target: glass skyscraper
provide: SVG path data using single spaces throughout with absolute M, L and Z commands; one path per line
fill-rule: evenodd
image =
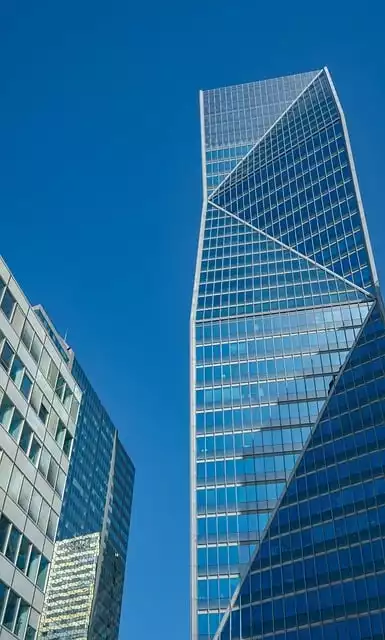
M 67 539 L 56 543 L 51 565 L 51 576 L 45 598 L 44 609 L 41 620 L 39 637 L 49 640 L 89 640 L 95 590 L 97 585 L 98 565 L 100 558 L 100 533 L 96 533 Z
M 75 437 L 58 529 L 56 554 L 60 560 L 67 547 L 72 550 L 73 564 L 76 565 L 76 553 L 79 548 L 79 563 L 83 562 L 82 547 L 87 548 L 93 538 L 89 534 L 99 534 L 100 549 L 97 555 L 97 572 L 89 574 L 92 583 L 87 585 L 88 592 L 92 594 L 93 601 L 85 635 L 83 626 L 77 627 L 81 620 L 74 606 L 72 620 L 68 614 L 65 619 L 55 617 L 52 600 L 59 583 L 63 606 L 74 598 L 72 573 L 67 570 L 68 581 L 62 579 L 63 566 L 59 560 L 52 568 L 48 585 L 49 599 L 46 604 L 43 617 L 44 625 L 40 630 L 39 638 L 67 638 L 69 633 L 78 638 L 113 640 L 118 638 L 131 514 L 134 480 L 134 467 L 119 438 L 118 432 L 97 394 L 73 352 L 55 329 L 42 307 L 37 306 L 35 312 L 53 340 L 57 341 L 68 360 L 71 373 L 82 392 L 82 396 L 77 424 L 78 430 Z M 76 543 L 70 543 L 76 537 Z
M 204 199 L 191 318 L 191 640 L 266 638 L 288 640 L 385 638 L 385 477 L 385 336 L 384 313 L 344 116 L 327 68 L 304 74 L 201 92 L 201 115 Z

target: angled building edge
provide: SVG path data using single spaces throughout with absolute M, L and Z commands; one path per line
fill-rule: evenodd
M 333 388 L 309 440 L 230 608 L 223 620 L 217 635 L 221 639 L 271 638 L 301 640 L 331 638 L 383 639 L 385 626 L 385 554 L 385 321 L 381 304 L 377 303 L 373 307 L 351 352 Z
M 355 548 L 347 528 L 362 511 L 370 517 L 382 500 L 354 499 L 356 490 L 379 491 L 381 463 L 383 309 L 345 119 L 327 68 L 312 74 L 269 82 L 231 87 L 200 93 L 204 199 L 191 318 L 191 640 L 274 637 L 296 640 L 382 637 L 381 598 L 368 596 L 381 586 L 381 563 L 374 564 L 374 545 L 368 544 L 359 551 L 368 561 L 368 571 L 354 568 L 358 557 L 346 557 L 346 545 Z M 333 614 L 326 604 L 334 582 L 338 583 Z M 376 471 L 365 472 L 365 454 L 375 456 Z M 293 485 L 302 490 L 294 505 L 288 502 Z M 339 567 L 339 577 L 326 572 L 329 560 Z M 348 584 L 356 575 L 364 576 L 365 584 L 356 579 L 352 593 Z M 311 550 L 309 562 L 300 552 L 306 543 Z M 352 474 L 363 464 L 361 481 Z M 313 495 L 322 483 L 328 488 Z M 337 528 L 345 525 L 345 539 Z M 338 476 L 345 470 L 350 480 Z M 330 467 L 331 480 L 324 481 Z M 294 567 L 300 574 L 296 584 Z M 330 550 L 337 554 L 325 559 Z

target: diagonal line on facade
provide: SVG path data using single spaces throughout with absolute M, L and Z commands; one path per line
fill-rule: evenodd
M 261 537 L 251 557 L 240 578 L 239 584 L 235 590 L 227 609 L 223 615 L 216 632 L 212 640 L 220 640 L 221 634 L 237 600 L 244 582 L 250 571 L 263 541 L 267 536 L 272 522 L 281 505 L 284 497 L 308 448 L 314 434 L 328 406 L 330 400 L 333 396 L 337 384 L 344 372 L 368 322 L 373 312 L 377 305 L 377 301 L 373 298 L 373 303 L 348 353 L 345 360 L 338 373 L 329 394 L 324 403 L 313 426 L 306 442 L 287 480 L 286 487 L 283 491 L 270 515 L 269 519 L 264 529 Z M 380 313 L 383 315 L 382 309 L 380 305 Z
M 220 206 L 209 200 L 207 204 L 221 211 L 234 219 L 239 223 L 241 223 L 258 233 L 262 235 L 267 239 L 278 244 L 286 250 L 291 252 L 300 258 L 305 260 L 314 266 L 324 271 L 330 275 L 343 282 L 347 285 L 365 295 L 370 300 L 375 300 L 374 296 L 362 288 L 326 267 L 318 263 L 311 258 L 299 252 L 295 249 L 285 244 L 279 240 L 248 222 L 242 219 Z
M 369 236 L 368 228 L 363 204 L 356 171 L 351 145 L 344 112 L 333 82 L 328 69 L 325 67 L 325 73 L 335 100 L 340 117 L 344 133 L 351 172 L 357 199 L 358 206 L 364 238 L 369 260 L 369 264 L 371 269 L 374 283 L 377 288 L 379 281 L 372 248 Z
M 256 149 L 260 144 L 269 134 L 274 128 L 291 109 L 298 100 L 321 75 L 325 70 L 324 68 L 319 71 L 311 81 L 305 87 L 292 102 L 282 113 L 275 121 L 267 130 L 263 135 L 251 148 L 248 152 L 233 168 L 225 177 L 213 190 L 210 194 L 210 198 L 216 195 L 223 186 L 229 179 L 245 161 Z

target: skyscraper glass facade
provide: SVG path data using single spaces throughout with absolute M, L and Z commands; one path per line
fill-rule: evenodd
M 90 628 L 100 553 L 100 534 L 95 533 L 83 536 L 67 539 L 56 543 L 51 566 L 52 576 L 49 581 L 39 633 L 39 639 L 46 640 L 90 640 Z
M 70 466 L 68 480 L 64 496 L 62 513 L 59 523 L 58 540 L 102 531 L 108 490 L 115 433 L 116 429 L 78 361 L 75 356 L 73 361 L 72 372 L 79 385 L 84 391 L 83 400 L 80 407 L 78 423 L 79 429 L 73 452 L 73 462 Z
M 77 436 L 74 440 L 73 449 L 63 500 L 63 506 L 59 522 L 57 539 L 59 543 L 58 550 L 59 556 L 65 548 L 77 549 L 70 541 L 76 537 L 80 546 L 93 539 L 90 535 L 97 534 L 101 549 L 98 553 L 96 577 L 92 577 L 92 583 L 85 585 L 93 597 L 92 608 L 87 626 L 87 640 L 118 640 L 119 629 L 134 483 L 134 467 L 119 438 L 117 430 L 73 352 L 57 332 L 41 306 L 34 310 L 39 316 L 51 338 L 55 340 L 66 356 L 73 378 L 83 393 L 79 411 Z M 44 620 L 49 622 L 40 631 L 40 637 L 56 637 L 55 633 L 66 633 L 66 628 L 60 628 L 59 621 L 52 614 L 52 596 L 44 609 Z M 51 597 L 62 578 L 62 567 L 59 562 L 51 571 L 48 587 Z M 71 599 L 71 583 L 62 594 L 62 607 L 67 608 L 66 598 Z M 67 576 L 71 579 L 71 572 L 67 570 Z
M 120 441 L 116 428 L 80 365 L 75 356 L 72 366 L 72 373 L 80 388 L 84 390 L 78 421 L 79 431 L 74 443 L 73 462 L 70 466 L 68 479 L 64 496 L 62 513 L 59 523 L 58 540 L 98 532 L 105 530 L 117 551 L 125 562 L 129 534 L 135 470 L 131 460 Z
M 192 639 L 273 637 L 295 639 L 324 638 L 320 623 L 328 621 L 328 636 L 339 638 L 340 618 L 381 609 L 379 581 L 371 537 L 381 538 L 380 510 L 373 521 L 374 532 L 362 537 L 357 512 L 361 511 L 366 532 L 370 529 L 371 515 L 364 510 L 378 505 L 377 495 L 385 492 L 379 479 L 381 474 L 381 378 L 383 374 L 382 305 L 344 117 L 327 69 L 311 73 L 202 92 L 201 101 L 204 201 L 191 319 L 191 491 Z M 368 614 L 365 621 L 351 620 L 352 638 L 377 637 L 358 633 L 372 629 Z M 354 559 L 349 551 L 354 538 L 361 546 Z M 372 614 L 373 624 L 379 630 L 382 616 Z M 329 583 L 338 582 L 334 598 Z M 377 471 L 373 465 L 366 455 L 377 459 Z
M 84 390 L 78 418 L 79 431 L 74 443 L 73 462 L 70 466 L 58 536 L 59 540 L 99 533 L 101 542 L 101 549 L 95 586 L 93 593 L 94 598 L 88 634 L 89 639 L 117 640 L 118 636 L 122 601 L 134 482 L 134 466 L 119 439 L 118 433 L 109 416 L 75 356 L 72 365 L 72 373 L 80 388 Z

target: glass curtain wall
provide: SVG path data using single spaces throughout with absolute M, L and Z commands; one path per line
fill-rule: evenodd
M 192 639 L 208 640 L 220 631 L 230 635 L 229 603 L 241 586 L 245 590 L 252 561 L 271 526 L 272 515 L 283 495 L 324 408 L 375 304 L 376 277 L 343 116 L 327 70 L 323 71 L 201 92 L 204 200 L 191 319 L 191 536 L 192 594 L 191 621 Z M 235 623 L 237 638 L 242 633 Z

